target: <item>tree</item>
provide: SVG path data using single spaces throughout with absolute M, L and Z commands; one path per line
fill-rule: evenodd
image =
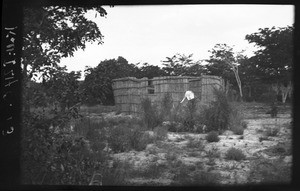
M 165 71 L 158 66 L 150 65 L 147 63 L 143 63 L 142 67 L 139 68 L 139 72 L 138 70 L 137 73 L 138 78 L 144 78 L 142 77 L 152 78 L 160 76 L 165 76 L 167 75 Z
M 261 76 L 261 81 L 270 84 L 277 93 L 281 92 L 282 98 L 282 102 L 285 103 L 287 95 L 291 94 L 292 88 L 291 77 L 292 73 L 293 55 L 293 35 L 294 27 L 289 26 L 280 28 L 271 27 L 273 28 L 260 28 L 258 32 L 246 36 L 246 38 L 250 43 L 254 43 L 260 49 L 255 52 L 255 55 L 252 59 L 252 67 L 256 67 L 260 72 Z
M 24 17 L 22 57 L 21 59 L 24 88 L 23 90 L 24 94 L 24 105 L 27 111 L 29 108 L 28 100 L 31 98 L 27 91 L 27 82 L 38 73 L 42 73 L 44 77 L 49 76 L 49 72 L 53 67 L 57 67 L 59 62 L 62 57 L 73 56 L 74 51 L 85 48 L 85 43 L 95 41 L 101 44 L 103 36 L 95 23 L 86 19 L 84 15 L 88 10 L 93 10 L 102 17 L 108 13 L 100 6 L 92 8 L 69 6 L 51 6 L 47 7 L 28 7 L 24 8 Z
M 80 102 L 81 94 L 79 90 L 79 80 L 81 75 L 80 72 L 75 72 L 73 71 L 69 73 L 66 72 L 66 67 L 57 67 L 51 71 L 51 75 L 48 81 L 44 80 L 43 84 L 46 89 L 46 94 L 51 100 L 51 104 L 55 104 L 55 102 L 58 102 L 62 112 L 64 112 L 67 107 L 68 109 L 72 106 Z
M 209 60 L 206 61 L 210 63 L 208 64 L 207 68 L 212 74 L 221 76 L 226 80 L 230 80 L 232 72 L 230 71 L 233 71 L 235 79 L 237 83 L 239 89 L 240 97 L 243 98 L 242 88 L 242 84 L 239 76 L 238 67 L 240 65 L 239 61 L 247 59 L 246 57 L 242 55 L 242 52 L 236 53 L 236 55 L 233 51 L 233 48 L 225 44 L 216 44 L 212 50 L 210 51 L 212 55 L 211 55 Z
M 113 59 L 101 61 L 99 65 L 94 68 L 90 68 L 92 67 L 86 69 L 85 79 L 82 85 L 85 99 L 84 102 L 88 104 L 97 104 L 114 105 L 114 99 L 112 87 L 112 80 L 118 78 L 127 77 L 131 76 L 132 77 L 136 77 L 138 69 L 134 64 L 129 64 L 127 60 L 122 57 L 118 57 L 117 60 Z
M 192 54 L 191 54 L 187 56 L 183 54 L 177 54 L 171 57 L 166 57 L 166 60 L 162 61 L 163 63 L 163 68 L 161 68 L 165 71 L 166 75 L 175 76 L 189 76 L 187 75 L 196 76 L 200 76 L 204 70 L 203 66 L 201 66 L 199 61 L 193 61 L 192 56 L 194 55 Z

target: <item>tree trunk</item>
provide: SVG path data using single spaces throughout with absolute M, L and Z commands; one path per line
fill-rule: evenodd
M 286 88 L 283 83 L 282 85 L 281 83 L 280 89 L 282 97 L 282 103 L 285 103 L 286 101 L 286 97 L 287 99 L 288 94 L 290 94 L 291 89 L 292 85 L 291 87 L 291 82 L 289 82 Z
M 239 88 L 239 92 L 240 94 L 241 100 L 243 100 L 242 87 L 241 81 L 238 74 L 238 68 L 236 67 L 237 68 L 234 67 L 232 68 L 235 75 L 236 80 Z

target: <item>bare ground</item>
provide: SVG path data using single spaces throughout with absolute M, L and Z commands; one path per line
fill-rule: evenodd
M 113 157 L 121 161 L 126 161 L 126 164 L 130 170 L 130 175 L 127 180 L 128 184 L 133 185 L 160 185 L 195 184 L 202 179 L 181 181 L 187 177 L 193 178 L 203 171 L 204 176 L 216 174 L 210 178 L 214 181 L 208 179 L 205 183 L 214 183 L 223 185 L 238 184 L 249 184 L 275 182 L 280 182 L 289 183 L 291 179 L 292 156 L 291 137 L 291 108 L 288 106 L 280 106 L 277 118 L 271 118 L 270 115 L 265 114 L 268 109 L 265 105 L 259 104 L 244 104 L 242 107 L 248 125 L 244 132 L 243 136 L 230 134 L 220 135 L 220 141 L 210 143 L 205 140 L 206 134 L 180 133 L 173 133 L 169 132 L 166 140 L 157 142 L 147 146 L 146 150 L 140 152 L 134 151 L 123 153 L 114 154 Z M 232 147 L 239 149 L 245 154 L 246 159 L 238 161 L 225 159 L 226 151 Z M 267 129 L 275 129 L 279 129 L 276 135 L 269 136 Z M 202 142 L 201 146 L 193 146 L 190 142 L 198 142 Z

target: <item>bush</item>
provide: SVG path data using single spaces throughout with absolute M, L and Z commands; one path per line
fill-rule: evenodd
M 276 183 L 274 184 L 283 183 L 290 183 L 292 179 L 292 176 L 291 167 L 281 160 L 279 159 L 275 160 L 265 159 L 260 159 L 258 160 L 253 160 L 250 164 L 250 171 L 248 179 L 250 183 Z
M 266 136 L 270 136 L 273 137 L 277 136 L 280 130 L 280 128 L 278 127 L 273 127 L 275 128 L 270 127 L 266 127 L 265 131 L 264 131 Z
M 102 180 L 102 185 L 105 186 L 119 186 L 126 185 L 126 179 L 129 175 L 130 168 L 129 170 L 130 164 L 126 161 L 122 162 L 122 161 L 115 160 L 113 161 L 113 165 L 111 168 L 107 167 L 107 166 L 102 169 L 104 169 L 102 172 L 103 177 Z
M 145 149 L 146 149 L 147 145 L 153 142 L 153 138 L 151 138 L 151 136 L 143 131 L 140 126 L 136 125 L 131 128 L 131 130 L 128 137 L 129 141 L 129 147 L 137 151 L 141 151 Z
M 275 103 L 277 100 L 277 95 L 275 91 L 273 90 L 269 91 L 264 93 L 260 96 L 258 101 L 261 102 L 269 104 Z
M 172 162 L 177 160 L 178 159 L 178 155 L 174 152 L 167 152 L 165 156 L 165 157 L 168 162 Z
M 172 97 L 170 93 L 166 93 L 163 98 L 162 100 L 160 113 L 161 117 L 162 115 L 163 121 L 167 121 L 171 120 L 172 113 L 173 101 Z
M 214 89 L 214 93 L 216 100 L 211 102 L 210 106 L 206 109 L 204 110 L 203 115 L 204 123 L 207 127 L 209 132 L 210 131 L 214 130 L 216 131 L 220 130 L 224 130 L 228 128 L 230 121 L 230 119 L 231 107 L 224 91 L 220 90 Z
M 218 135 L 219 135 L 218 132 L 214 131 L 209 132 L 206 136 L 206 140 L 209 142 L 218 142 L 220 139 Z
M 242 127 L 245 129 L 246 129 L 248 125 L 247 122 L 243 121 L 242 123 Z
M 198 148 L 199 150 L 203 150 L 204 148 L 203 142 L 199 139 L 195 139 L 191 138 L 189 139 L 188 140 L 187 147 L 190 148 Z
M 210 158 L 219 158 L 220 157 L 220 153 L 217 147 L 213 147 L 212 149 L 207 152 L 207 156 Z
M 194 127 L 196 123 L 196 116 L 197 106 L 196 108 L 197 103 L 196 99 L 191 99 L 193 100 L 189 100 L 186 107 L 184 109 L 184 115 L 183 124 L 185 128 L 185 130 L 189 132 L 193 132 L 194 131 Z
M 130 144 L 128 138 L 128 134 L 130 133 L 130 129 L 128 127 L 119 125 L 117 126 L 111 127 L 109 128 L 109 132 L 108 143 L 110 148 L 115 152 L 124 152 L 129 150 L 130 148 Z
M 241 150 L 237 149 L 232 147 L 233 148 L 231 148 L 226 152 L 225 157 L 226 159 L 231 160 L 235 160 L 237 161 L 244 160 L 246 157 Z
M 157 110 L 157 107 L 153 104 L 152 104 L 150 99 L 148 98 L 144 98 L 141 103 L 143 114 L 143 121 L 147 128 L 153 130 L 153 128 L 157 126 L 161 123 L 162 123 L 162 119 Z
M 148 144 L 152 143 L 153 141 L 149 134 L 144 133 L 146 132 L 138 125 L 136 124 L 131 127 L 118 125 L 119 126 L 110 127 L 109 131 L 108 142 L 109 145 L 111 149 L 115 152 L 123 152 L 128 151 L 132 149 L 139 151 L 144 150 Z
M 106 161 L 106 154 L 102 151 L 94 152 L 91 147 L 91 141 L 70 131 L 70 127 L 63 125 L 49 128 L 50 124 L 60 121 L 69 120 L 65 118 L 59 118 L 62 116 L 56 116 L 53 118 L 48 118 L 36 116 L 32 116 L 29 114 L 23 118 L 22 145 L 22 149 L 21 162 L 22 184 L 45 184 L 56 185 L 60 184 L 69 185 L 84 185 L 88 184 L 90 177 L 95 169 L 100 169 L 103 161 Z M 66 122 L 60 124 L 69 124 L 65 121 Z
M 189 169 L 190 168 L 186 165 L 182 164 L 179 168 L 175 173 L 173 185 L 188 186 L 208 185 L 210 185 L 217 184 L 220 178 L 220 175 L 216 173 L 208 172 L 201 169 L 202 170 L 195 170 L 194 172 L 190 172 Z
M 243 135 L 244 129 L 245 126 L 243 121 L 243 117 L 240 110 L 236 107 L 233 105 L 232 104 L 231 109 L 229 125 L 229 129 L 233 131 L 235 134 L 239 135 Z
M 154 131 L 154 136 L 156 140 L 163 140 L 167 138 L 168 134 L 168 130 L 167 126 L 163 125 L 164 126 L 158 126 L 154 128 L 153 133 Z

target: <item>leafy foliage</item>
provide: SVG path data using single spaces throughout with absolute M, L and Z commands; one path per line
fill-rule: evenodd
M 139 151 L 141 151 L 145 149 L 147 145 L 153 142 L 153 138 L 152 138 L 146 133 L 143 130 L 138 124 L 134 124 L 133 126 L 125 125 L 127 124 L 117 124 L 119 125 L 109 127 L 108 138 L 108 144 L 112 151 L 117 153 L 119 152 L 123 152 L 128 151 L 132 149 Z
M 261 78 L 262 80 L 277 81 L 282 81 L 289 80 L 291 75 L 293 59 L 293 31 L 294 27 L 289 26 L 282 28 L 274 28 L 276 27 L 268 28 L 263 28 L 265 29 L 260 28 L 258 32 L 248 35 L 246 35 L 246 39 L 251 43 L 255 43 L 260 49 L 256 51 L 253 60 L 252 65 L 255 61 L 255 67 L 263 72 Z
M 244 160 L 246 157 L 241 150 L 237 149 L 233 147 L 229 148 L 231 149 L 228 149 L 225 155 L 225 158 L 229 160 L 235 160 L 237 161 Z
M 161 67 L 148 64 L 149 63 L 143 63 L 143 64 L 139 69 L 135 75 L 139 78 L 147 77 L 149 79 L 156 77 L 162 76 L 166 76 L 167 75 L 166 73 Z
M 22 36 L 23 42 L 21 63 L 22 67 L 23 87 L 22 85 L 23 97 L 23 103 L 24 109 L 28 112 L 30 108 L 31 93 L 28 90 L 28 84 L 31 79 L 36 78 L 38 73 L 42 74 L 42 78 L 45 80 L 49 80 L 55 72 L 56 67 L 59 70 L 58 64 L 61 58 L 69 56 L 73 56 L 74 52 L 79 49 L 85 49 L 85 43 L 96 41 L 101 45 L 103 36 L 95 23 L 86 19 L 85 14 L 89 10 L 94 10 L 101 18 L 107 14 L 105 10 L 100 6 L 92 8 L 71 6 L 50 6 L 46 7 L 36 6 L 24 6 L 23 32 Z M 72 76 L 76 76 L 76 74 L 69 74 Z
M 73 6 L 63 6 L 33 7 L 27 6 L 24 11 L 23 50 L 22 58 L 24 66 L 24 72 L 28 72 L 26 70 L 27 66 L 31 66 L 30 79 L 34 72 L 41 71 L 43 72 L 43 66 L 56 66 L 61 57 L 73 56 L 74 52 L 79 49 L 85 49 L 85 42 L 97 41 L 101 45 L 103 36 L 95 23 L 86 19 L 85 13 L 92 8 Z M 108 13 L 100 6 L 94 8 L 92 9 L 102 17 Z M 46 76 L 46 71 L 44 71 Z
M 249 182 L 254 183 L 276 183 L 274 184 L 283 183 L 290 183 L 292 176 L 291 168 L 281 160 L 280 159 L 276 160 L 264 159 L 259 159 L 261 160 L 256 160 L 252 162 L 251 163 L 249 176 L 248 178 Z
M 187 56 L 183 54 L 175 54 L 174 56 L 170 57 L 166 57 L 166 60 L 162 61 L 163 65 L 163 68 L 162 68 L 168 76 L 177 76 L 181 75 L 183 76 L 187 75 L 194 76 L 199 76 L 205 71 L 199 61 L 193 61 L 192 58 L 193 54 L 191 54 Z
M 215 130 L 215 131 L 224 130 L 228 128 L 230 121 L 230 119 L 231 107 L 224 91 L 215 89 L 214 93 L 216 100 L 212 102 L 210 106 L 203 112 L 204 118 L 203 116 L 204 122 L 206 125 L 208 129 L 208 131 Z
M 164 121 L 169 121 L 171 119 L 172 113 L 173 101 L 172 97 L 170 93 L 166 93 L 163 97 L 161 105 L 161 111 L 160 111 Z
M 178 169 L 174 177 L 174 185 L 187 186 L 195 186 L 208 185 L 212 185 L 217 184 L 220 178 L 220 175 L 216 173 L 208 172 L 204 170 L 200 169 L 193 172 L 191 172 L 187 169 L 189 169 L 186 165 L 182 164 Z
M 195 127 L 196 121 L 197 101 L 196 99 L 193 99 L 188 101 L 187 106 L 184 111 L 185 111 L 184 114 L 183 125 L 184 125 L 186 130 L 191 132 L 192 131 L 194 130 L 194 125 Z
M 85 79 L 82 85 L 85 99 L 83 101 L 88 104 L 96 104 L 113 105 L 114 101 L 112 87 L 112 80 L 117 78 L 128 77 L 135 73 L 137 67 L 132 64 L 128 64 L 128 61 L 122 57 L 118 57 L 117 59 L 113 59 L 101 61 L 99 65 L 94 68 L 88 67 L 85 71 Z
M 277 136 L 280 130 L 280 128 L 278 127 L 263 127 L 265 128 L 264 132 L 266 136 L 270 136 L 274 137 Z
M 233 131 L 235 134 L 239 135 L 243 135 L 244 130 L 247 125 L 243 120 L 242 111 L 236 106 L 233 105 L 235 104 L 231 104 L 231 111 L 230 116 L 229 129 Z
M 62 118 L 59 126 L 56 125 L 58 118 L 48 118 L 45 116 L 33 116 L 29 114 L 24 115 L 23 125 L 22 144 L 22 175 L 23 179 L 22 180 L 24 184 L 48 184 L 55 185 L 59 184 L 74 185 L 80 184 L 87 185 L 92 172 L 96 169 L 100 169 L 106 159 L 106 155 L 102 151 L 93 152 L 90 142 L 84 137 L 73 134 L 70 130 L 70 128 L 66 128 L 67 123 L 70 119 L 66 118 Z M 49 124 L 54 124 L 50 129 Z
M 157 140 L 163 140 L 167 138 L 168 132 L 167 126 L 158 126 L 153 129 L 154 135 L 154 136 L 156 139 Z
M 195 139 L 189 138 L 188 140 L 187 147 L 190 148 L 198 148 L 200 151 L 204 149 L 204 145 L 203 142 L 199 139 Z
M 214 131 L 209 132 L 206 136 L 206 140 L 209 142 L 217 142 L 221 139 L 217 136 L 219 136 L 218 132 Z
M 53 69 L 51 73 L 51 76 L 49 80 L 43 82 L 43 86 L 46 88 L 46 95 L 50 98 L 52 103 L 58 102 L 60 105 L 61 110 L 64 111 L 66 107 L 68 109 L 72 106 L 80 102 L 81 100 L 81 93 L 79 89 L 79 84 L 80 72 L 75 72 L 73 71 L 69 73 L 66 72 L 66 67 L 57 67 L 57 69 Z
M 143 114 L 143 119 L 145 126 L 146 124 L 147 129 L 152 129 L 160 124 L 162 121 L 161 117 L 157 111 L 157 109 L 156 105 L 153 104 L 149 98 L 144 98 L 141 103 Z

